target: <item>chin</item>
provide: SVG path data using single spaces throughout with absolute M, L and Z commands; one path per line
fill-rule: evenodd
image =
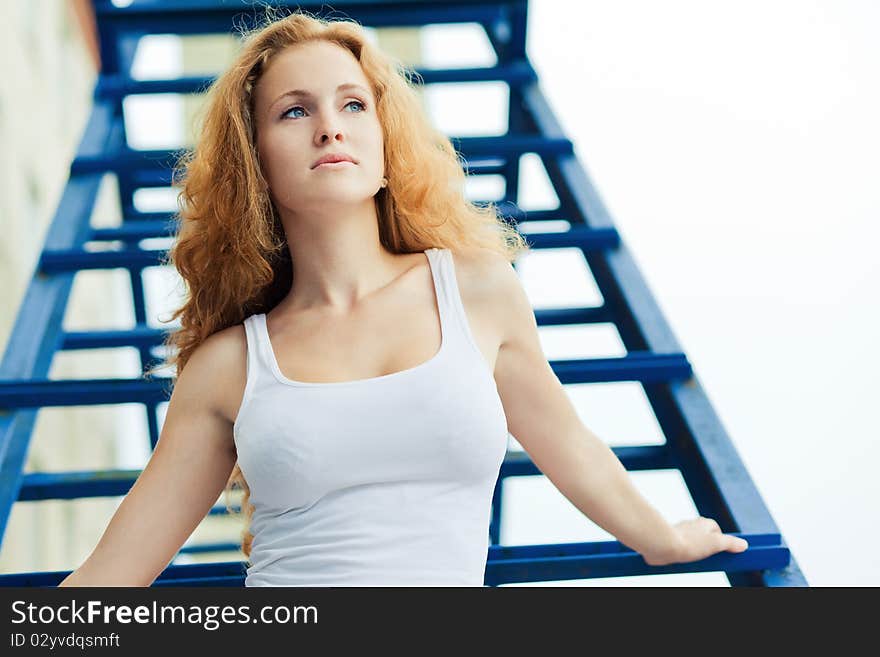
M 367 191 L 353 191 L 349 192 L 341 191 L 338 187 L 334 187 L 326 194 L 316 194 L 315 197 L 322 205 L 357 205 L 372 200 L 373 196 Z

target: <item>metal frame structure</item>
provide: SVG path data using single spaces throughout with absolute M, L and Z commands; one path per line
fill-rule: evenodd
M 720 553 L 699 562 L 653 567 L 618 541 L 508 546 L 499 545 L 503 486 L 508 477 L 542 474 L 523 451 L 507 453 L 493 496 L 486 584 L 715 571 L 723 572 L 733 586 L 807 586 L 806 582 L 775 523 L 586 172 L 542 92 L 526 52 L 527 0 L 380 1 L 336 0 L 334 7 L 368 27 L 469 23 L 480 24 L 497 56 L 496 66 L 466 69 L 418 69 L 424 84 L 501 81 L 509 86 L 508 133 L 498 137 L 450 137 L 472 175 L 498 174 L 507 182 L 503 199 L 493 199 L 510 223 L 565 220 L 571 228 L 561 232 L 529 232 L 526 238 L 534 249 L 579 248 L 603 297 L 602 306 L 535 310 L 538 326 L 613 323 L 627 351 L 624 357 L 549 361 L 562 384 L 620 381 L 640 381 L 665 437 L 665 444 L 612 448 L 628 471 L 678 469 L 700 514 L 717 519 L 723 531 L 745 537 L 751 546 L 743 553 Z M 127 146 L 122 105 L 125 96 L 150 93 L 198 94 L 212 84 L 211 76 L 142 81 L 133 79 L 130 71 L 140 37 L 153 33 L 195 34 L 231 32 L 234 26 L 252 27 L 259 17 L 252 4 L 213 0 L 135 0 L 127 7 L 117 7 L 109 0 L 94 0 L 103 68 L 96 84 L 93 109 L 0 366 L 0 540 L 15 502 L 126 495 L 140 470 L 23 473 L 32 429 L 40 407 L 138 402 L 145 406 L 151 446 L 155 447 L 160 431 L 156 409 L 169 395 L 161 379 L 47 380 L 52 357 L 60 350 L 135 346 L 145 367 L 164 335 L 147 325 L 142 269 L 159 264 L 166 252 L 139 247 L 140 239 L 170 236 L 169 214 L 136 211 L 132 198 L 136 189 L 170 185 L 173 151 L 133 150 Z M 75 274 L 82 269 L 121 268 L 129 272 L 136 320 L 133 330 L 65 332 L 61 326 Z M 177 565 L 172 561 L 153 586 L 243 585 L 244 563 L 239 561 Z M 516 206 L 521 156 L 532 152 L 540 157 L 560 201 L 557 209 L 525 213 Z M 123 222 L 119 228 L 92 229 L 90 221 L 100 182 L 107 172 L 118 177 Z M 0 574 L 0 585 L 55 586 L 70 571 Z M 179 553 L 236 550 L 236 542 L 182 547 Z M 123 248 L 113 251 L 87 251 L 87 241 L 121 241 Z M 277 5 L 321 14 L 323 3 L 273 2 Z M 210 513 L 227 513 L 221 505 Z

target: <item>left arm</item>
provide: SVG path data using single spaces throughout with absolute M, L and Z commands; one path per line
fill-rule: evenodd
M 495 305 L 502 321 L 503 336 L 494 371 L 494 376 L 508 422 L 508 428 L 536 465 L 565 497 L 584 514 L 627 546 L 641 554 L 649 566 L 701 559 L 722 550 L 740 552 L 748 546 L 744 539 L 722 534 L 716 521 L 702 517 L 672 526 L 636 489 L 622 464 L 611 449 L 582 423 L 560 381 L 551 368 L 540 344 L 534 312 L 515 270 L 501 257 L 487 252 L 483 270 L 490 276 Z

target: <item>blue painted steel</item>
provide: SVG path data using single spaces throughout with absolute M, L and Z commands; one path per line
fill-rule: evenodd
M 151 380 L 131 379 L 25 380 L 0 381 L 0 408 L 31 408 L 47 406 L 74 406 L 100 404 L 113 404 L 137 402 L 144 403 L 167 401 L 169 397 L 166 390 L 171 388 L 171 379 L 157 377 Z
M 150 380 L 137 379 L 21 380 L 0 380 L 0 407 L 13 408 L 30 408 L 46 406 L 65 406 L 87 404 L 139 402 L 152 404 L 165 401 L 170 397 L 170 379 L 157 377 Z M 551 360 L 550 364 L 561 383 L 585 383 L 619 381 L 668 382 L 674 379 L 688 379 L 691 374 L 691 368 L 683 354 L 658 354 L 634 352 L 618 358 Z
M 502 161 L 505 156 L 533 153 L 545 156 L 572 154 L 573 146 L 569 139 L 561 138 L 550 139 L 541 136 L 527 135 L 508 135 L 488 137 L 449 137 L 451 142 L 463 157 L 466 167 L 470 170 L 479 165 L 485 165 L 486 161 L 497 160 Z M 121 146 L 114 152 L 76 157 L 70 167 L 72 174 L 102 173 L 111 171 L 128 173 L 139 172 L 155 172 L 156 176 L 167 176 L 182 152 L 178 150 L 168 149 L 136 150 Z
M 509 546 L 488 546 L 484 584 L 492 586 L 509 583 L 682 573 L 722 571 L 729 572 L 746 572 L 769 565 L 781 566 L 789 562 L 790 553 L 778 534 L 753 534 L 733 533 L 748 541 L 751 547 L 743 553 L 720 553 L 699 561 L 658 566 L 647 566 L 642 556 L 616 541 Z M 184 586 L 209 585 L 242 586 L 247 565 L 243 560 L 230 562 L 168 565 L 156 579 L 153 586 Z M 67 571 L 0 575 L 0 586 L 54 586 L 67 575 Z M 226 548 L 229 544 L 210 544 L 209 549 Z
M 628 471 L 679 469 L 700 513 L 717 519 L 724 531 L 745 537 L 751 546 L 742 554 L 722 553 L 696 563 L 654 567 L 617 541 L 520 546 L 500 546 L 504 480 L 514 476 L 544 476 L 525 452 L 508 452 L 494 490 L 485 583 L 492 584 L 722 570 L 733 585 L 807 585 L 796 563 L 610 217 L 543 94 L 525 50 L 528 3 L 524 0 L 436 2 L 427 0 L 385 1 L 339 0 L 333 8 L 371 27 L 473 22 L 482 26 L 498 60 L 494 66 L 463 69 L 416 69 L 416 84 L 500 81 L 509 85 L 508 135 L 487 137 L 450 137 L 469 175 L 504 175 L 506 186 L 503 198 L 492 200 L 513 227 L 563 221 L 565 230 L 530 230 L 524 235 L 533 249 L 578 249 L 583 255 L 604 299 L 600 307 L 536 309 L 538 326 L 608 323 L 615 325 L 628 352 L 620 358 L 550 360 L 550 365 L 562 384 L 631 380 L 641 382 L 667 443 L 611 448 Z M 70 176 L 0 365 L 0 432 L 0 539 L 14 502 L 125 495 L 141 470 L 23 473 L 28 444 L 39 407 L 138 402 L 144 405 L 152 448 L 158 439 L 157 405 L 170 397 L 170 379 L 47 380 L 53 355 L 59 350 L 134 347 L 146 365 L 165 333 L 147 325 L 141 271 L 164 262 L 166 249 L 140 247 L 141 239 L 173 236 L 176 222 L 169 213 L 136 211 L 132 196 L 137 189 L 169 185 L 177 151 L 129 149 L 122 118 L 122 100 L 129 95 L 152 93 L 200 93 L 214 81 L 213 75 L 164 80 L 133 80 L 130 71 L 140 37 L 152 33 L 198 34 L 229 31 L 234 24 L 248 28 L 261 16 L 252 5 L 212 0 L 136 0 L 127 7 L 115 7 L 110 0 L 94 0 L 104 66 L 95 87 L 93 111 L 70 168 Z M 126 268 L 131 282 L 136 326 L 130 330 L 64 332 L 61 323 L 75 273 L 84 269 Z M 202 564 L 170 564 L 153 586 L 242 586 L 245 563 L 234 561 Z M 541 158 L 560 201 L 559 208 L 525 211 L 517 206 L 520 156 L 530 152 Z M 89 222 L 103 173 L 117 174 L 123 223 L 114 228 L 91 228 Z M 0 574 L 0 585 L 53 586 L 66 576 L 67 572 Z M 236 541 L 183 546 L 178 554 L 238 552 Z M 274 2 L 322 14 L 324 3 Z M 95 251 L 86 246 L 93 241 L 119 241 L 120 249 Z M 226 506 L 217 504 L 208 515 L 227 514 Z
M 122 75 L 103 76 L 98 80 L 94 94 L 96 99 L 112 99 L 141 94 L 160 94 L 164 93 L 183 94 L 200 93 L 208 89 L 215 80 L 217 76 L 194 76 L 171 79 L 151 80 L 134 80 Z M 537 81 L 537 75 L 528 62 L 520 61 L 503 66 L 470 68 L 441 69 L 413 68 L 415 74 L 426 84 L 489 82 L 505 82 L 514 87 L 528 82 Z
M 98 269 L 122 267 L 133 269 L 159 265 L 166 256 L 166 250 L 131 248 L 125 249 L 102 251 L 91 251 L 84 249 L 47 250 L 42 253 L 39 264 L 40 271 L 47 273 L 62 271 L 73 271 L 87 269 Z M 585 250 L 606 250 L 614 248 L 621 242 L 616 230 L 612 228 L 594 229 L 573 226 L 570 230 L 556 233 L 536 233 L 526 235 L 528 243 L 535 248 L 560 248 L 577 246 Z M 105 232 L 119 240 L 122 235 L 105 228 Z M 141 233 L 149 231 L 149 227 L 139 224 L 136 229 Z M 153 237 L 159 232 L 158 227 L 153 232 Z
M 126 346 L 153 347 L 160 344 L 164 332 L 157 328 L 141 326 L 126 330 L 104 330 L 73 332 L 65 332 L 60 349 L 90 349 Z
M 142 470 L 126 470 L 74 471 L 55 473 L 40 472 L 24 474 L 18 501 L 30 501 L 52 499 L 76 499 L 107 496 L 121 496 L 127 494 Z M 610 448 L 628 471 L 656 470 L 679 467 L 673 453 L 664 445 L 652 446 L 617 446 Z M 525 452 L 512 451 L 507 454 L 500 471 L 500 480 L 515 476 L 542 476 L 541 472 Z
M 129 221 L 116 228 L 109 228 L 93 229 L 91 239 L 97 241 L 111 241 L 118 240 L 135 241 L 143 239 L 167 237 L 173 236 L 176 226 L 172 221 L 164 225 L 160 225 L 155 221 Z

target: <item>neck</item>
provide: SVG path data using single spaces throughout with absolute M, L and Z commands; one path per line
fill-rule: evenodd
M 325 204 L 320 211 L 300 215 L 289 213 L 282 218 L 293 268 L 293 282 L 290 292 L 279 305 L 291 309 L 319 308 L 334 313 L 347 313 L 361 301 L 392 282 L 401 272 L 401 256 L 388 251 L 380 242 L 376 206 L 372 198 L 358 206 Z

